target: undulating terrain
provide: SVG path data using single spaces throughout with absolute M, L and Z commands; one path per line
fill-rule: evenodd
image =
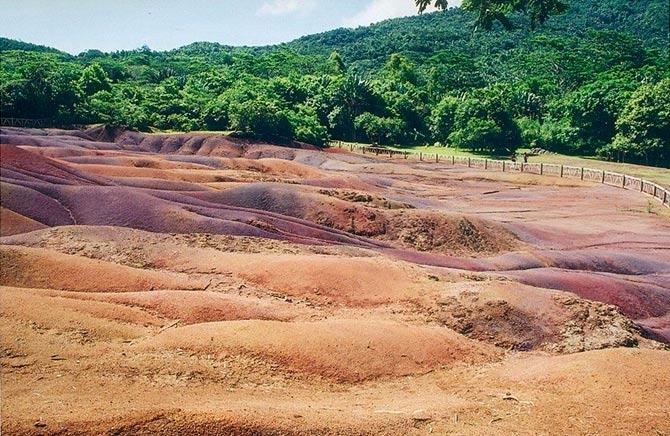
M 1 129 L 0 346 L 3 434 L 190 434 L 670 434 L 670 351 L 670 223 L 668 212 L 641 194 L 598 184 L 541 176 L 490 172 L 447 165 L 370 157 L 304 145 L 278 146 L 210 134 L 154 135 L 100 128 L 83 131 Z

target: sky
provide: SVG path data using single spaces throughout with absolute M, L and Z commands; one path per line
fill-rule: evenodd
M 228 45 L 264 45 L 290 41 L 298 37 L 341 27 L 357 27 L 390 18 L 417 14 L 413 0 L 144 0 L 0 0 L 0 36 L 53 47 L 74 54 L 90 49 L 109 51 L 137 48 L 146 45 L 155 50 L 165 50 L 175 48 L 197 41 L 217 42 Z M 454 6 L 461 1 L 454 0 Z

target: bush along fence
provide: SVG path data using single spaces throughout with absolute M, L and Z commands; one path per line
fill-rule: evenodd
M 670 190 L 650 181 L 644 179 L 610 171 L 558 164 L 544 163 L 527 163 L 502 160 L 456 156 L 441 155 L 434 153 L 413 152 L 393 150 L 385 148 L 334 141 L 331 145 L 354 152 L 379 156 L 397 157 L 407 159 L 412 158 L 424 162 L 442 163 L 473 168 L 506 172 L 516 172 L 576 179 L 600 183 L 625 189 L 638 191 L 649 195 L 658 200 L 665 206 L 670 208 Z

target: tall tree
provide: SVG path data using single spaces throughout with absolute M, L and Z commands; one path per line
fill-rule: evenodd
M 567 9 L 567 5 L 563 2 L 559 0 L 463 0 L 462 4 L 462 8 L 477 14 L 475 25 L 475 29 L 482 28 L 490 30 L 496 21 L 500 23 L 508 30 L 515 28 L 508 16 L 511 12 L 521 12 L 529 16 L 533 30 L 538 24 L 543 24 L 548 19 L 550 15 L 564 13 Z M 414 0 L 420 12 L 423 12 L 431 5 L 443 10 L 448 8 L 448 0 Z
M 666 165 L 670 164 L 670 79 L 665 79 L 654 85 L 643 85 L 634 93 L 618 119 L 616 125 L 618 132 L 613 142 L 612 149 L 616 151 L 626 152 L 631 156 L 647 164 Z
M 338 75 L 344 74 L 346 71 L 346 66 L 339 52 L 333 51 L 330 55 L 328 61 L 328 67 L 331 73 Z

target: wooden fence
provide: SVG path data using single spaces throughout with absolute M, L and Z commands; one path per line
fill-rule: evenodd
M 506 172 L 516 172 L 576 179 L 600 183 L 625 189 L 638 191 L 649 195 L 661 202 L 665 207 L 670 207 L 670 190 L 655 183 L 641 178 L 610 171 L 550 163 L 526 163 L 503 160 L 441 155 L 433 153 L 398 151 L 385 148 L 347 143 L 336 141 L 330 145 L 340 148 L 345 148 L 352 152 L 358 152 L 363 154 L 382 155 L 407 159 L 413 158 L 425 162 L 445 163 L 457 166 L 463 166 L 473 168 Z
M 48 119 L 30 119 L 7 117 L 0 117 L 0 126 L 11 127 L 34 128 L 41 128 L 49 126 L 52 122 Z
M 0 117 L 0 126 L 5 127 L 37 128 L 49 128 L 72 129 L 82 130 L 86 128 L 86 125 L 78 124 L 70 124 L 57 122 L 52 119 L 31 119 L 7 117 Z

